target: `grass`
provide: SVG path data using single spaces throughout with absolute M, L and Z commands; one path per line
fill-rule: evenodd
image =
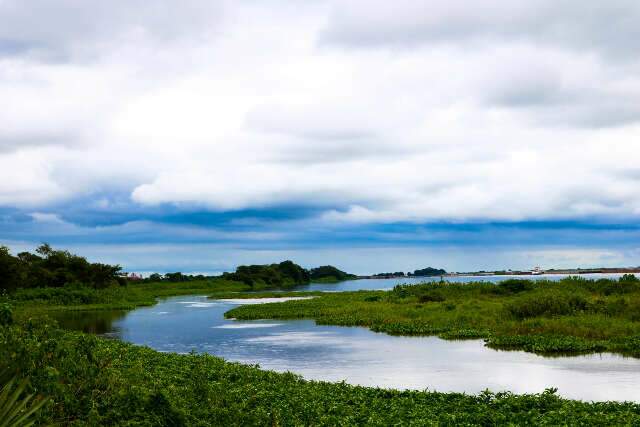
M 143 306 L 150 306 L 156 304 L 158 298 L 163 298 L 180 295 L 211 295 L 221 297 L 230 297 L 250 289 L 246 284 L 217 279 L 213 280 L 194 281 L 173 283 L 169 282 L 143 283 L 133 283 L 126 287 L 120 287 L 116 286 L 105 289 L 97 290 L 82 286 L 68 286 L 57 288 L 46 288 L 20 289 L 2 299 L 10 301 L 18 318 L 26 318 L 54 311 L 123 310 L 128 310 Z
M 570 278 L 559 281 L 541 281 L 511 280 L 498 285 L 487 283 L 455 284 L 446 282 L 398 286 L 391 291 L 365 291 L 342 293 L 328 293 L 314 299 L 270 304 L 241 306 L 227 312 L 226 316 L 244 320 L 259 319 L 288 319 L 311 318 L 320 324 L 367 327 L 374 331 L 398 335 L 435 335 L 448 339 L 484 338 L 490 347 L 506 349 L 519 349 L 537 353 L 584 353 L 608 351 L 640 357 L 640 282 L 630 275 L 619 280 Z
M 48 400 L 34 416 L 37 424 L 80 425 L 259 425 L 263 426 L 314 425 L 640 425 L 640 404 L 612 402 L 592 403 L 562 399 L 552 391 L 530 395 L 486 392 L 476 395 L 422 391 L 399 391 L 302 380 L 298 375 L 262 371 L 259 367 L 227 362 L 211 355 L 161 353 L 148 348 L 61 329 L 43 315 L 62 310 L 128 309 L 155 303 L 156 299 L 173 295 L 208 295 L 212 298 L 248 298 L 316 295 L 313 299 L 237 307 L 225 315 L 242 319 L 273 318 L 287 319 L 314 318 L 318 323 L 368 327 L 376 331 L 405 335 L 437 335 L 448 339 L 485 338 L 490 345 L 545 353 L 611 351 L 640 355 L 640 282 L 627 278 L 621 281 L 572 279 L 554 282 L 509 281 L 499 285 L 485 283 L 461 284 L 435 283 L 397 287 L 392 291 L 366 291 L 343 293 L 270 292 L 266 293 L 245 292 L 245 285 L 224 281 L 143 284 L 97 291 L 84 288 L 72 288 L 20 291 L 0 302 L 0 370 L 7 369 L 30 381 L 26 393 L 42 396 Z
M 60 329 L 43 321 L 32 320 L 0 328 L 0 365 L 7 365 L 24 377 L 30 378 L 30 393 L 41 394 L 50 398 L 35 416 L 38 424 L 78 425 L 263 426 L 330 425 L 591 425 L 628 425 L 640 423 L 640 405 L 632 403 L 589 403 L 560 399 L 552 390 L 536 395 L 518 395 L 486 392 L 476 395 L 422 391 L 399 391 L 302 380 L 298 375 L 262 371 L 257 367 L 227 362 L 210 355 L 160 353 L 147 348 Z

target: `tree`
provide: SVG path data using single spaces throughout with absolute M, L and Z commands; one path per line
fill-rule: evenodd
M 163 278 L 162 275 L 161 275 L 157 273 L 154 273 L 150 275 L 148 279 L 152 282 L 157 282 L 162 281 Z
M 9 249 L 4 246 L 0 246 L 0 291 L 6 292 L 7 291 L 11 291 L 19 287 L 20 280 L 21 276 L 20 265 L 16 258 L 10 255 Z

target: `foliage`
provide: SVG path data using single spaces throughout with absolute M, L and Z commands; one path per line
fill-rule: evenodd
M 574 315 L 585 311 L 590 306 L 587 300 L 584 296 L 577 294 L 570 294 L 555 290 L 540 290 L 536 292 L 529 293 L 505 304 L 506 311 L 512 316 L 517 319 L 523 319 L 544 316 L 551 316 Z
M 7 247 L 0 247 L 0 291 L 13 291 L 19 288 L 54 287 L 62 287 L 71 283 L 79 283 L 95 289 L 102 289 L 110 286 L 126 284 L 126 280 L 120 276 L 121 266 L 96 263 L 90 263 L 84 258 L 65 251 L 52 249 L 48 244 L 44 244 L 37 248 L 36 253 L 22 252 L 16 256 L 12 256 Z
M 409 276 L 428 277 L 437 276 L 441 276 L 447 273 L 444 269 L 440 269 L 429 267 L 415 270 L 411 275 L 410 273 Z
M 52 403 L 44 406 L 34 419 L 39 423 L 57 423 L 61 425 L 194 425 L 202 426 L 237 425 L 291 426 L 298 425 L 562 425 L 627 425 L 640 423 L 640 405 L 632 403 L 589 403 L 560 399 L 553 390 L 531 395 L 485 392 L 475 395 L 421 391 L 399 391 L 302 380 L 294 374 L 264 371 L 255 367 L 226 362 L 210 355 L 160 353 L 147 348 L 73 332 L 63 331 L 46 322 L 32 320 L 23 324 L 0 328 L 0 360 L 31 378 L 32 390 L 50 396 Z
M 214 276 L 207 276 L 200 274 L 198 275 L 184 274 L 181 272 L 170 272 L 163 275 L 157 273 L 153 273 L 147 278 L 140 280 L 145 283 L 166 282 L 177 283 L 182 282 L 199 281 L 210 280 L 216 277 Z
M 71 310 L 78 311 L 110 309 L 131 309 L 141 306 L 149 306 L 155 304 L 158 298 L 176 295 L 199 295 L 234 296 L 238 293 L 250 289 L 245 284 L 218 279 L 172 283 L 168 282 L 153 283 L 137 282 L 125 287 L 116 286 L 98 290 L 78 285 L 71 285 L 61 288 L 47 288 L 19 289 L 6 297 L 14 307 L 13 317 L 25 318 L 47 312 L 63 310 Z
M 533 282 L 529 280 L 519 279 L 509 279 L 501 282 L 497 284 L 497 292 L 508 294 L 513 294 L 532 289 Z
M 272 288 L 286 288 L 309 283 L 310 279 L 308 271 L 291 261 L 287 260 L 278 264 L 238 266 L 234 273 L 224 273 L 222 276 L 223 279 L 245 283 L 253 289 Z
M 510 280 L 500 285 L 480 282 L 464 284 L 444 282 L 415 285 L 398 285 L 391 291 L 365 291 L 324 294 L 314 299 L 269 304 L 240 306 L 226 313 L 226 316 L 241 319 L 287 319 L 312 318 L 321 324 L 367 327 L 375 331 L 398 335 L 437 335 L 447 339 L 484 338 L 490 346 L 544 353 L 576 353 L 610 351 L 640 357 L 640 280 L 627 274 L 618 280 L 606 279 L 594 280 L 572 277 L 557 281 Z
M 49 400 L 45 398 L 40 398 L 34 399 L 35 394 L 31 394 L 25 395 L 25 391 L 30 382 L 26 379 L 20 381 L 16 375 L 0 388 L 0 427 L 18 427 L 29 426 L 34 423 L 33 419 L 36 414 Z
M 385 272 L 381 273 L 373 274 L 372 277 L 377 278 L 388 278 L 405 277 L 405 273 L 403 272 Z
M 0 303 L 0 326 L 2 326 L 9 325 L 13 323 L 13 314 L 12 309 L 10 304 L 6 303 Z
M 352 280 L 357 278 L 357 276 L 342 271 L 335 267 L 330 265 L 325 265 L 327 266 L 322 266 L 309 270 L 309 276 L 311 281 L 316 282 L 333 283 L 348 280 Z

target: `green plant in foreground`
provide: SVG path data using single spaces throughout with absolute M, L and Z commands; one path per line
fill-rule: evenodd
M 0 304 L 0 326 L 10 325 L 13 321 L 13 314 L 11 306 L 7 303 L 4 303 Z
M 632 402 L 585 402 L 563 399 L 551 389 L 538 394 L 518 395 L 509 392 L 493 393 L 488 391 L 474 395 L 428 391 L 394 390 L 304 380 L 297 375 L 262 370 L 257 367 L 228 362 L 207 354 L 180 354 L 164 353 L 122 342 L 58 329 L 55 325 L 35 320 L 0 328 L 0 359 L 29 377 L 34 388 L 51 397 L 56 405 L 46 405 L 37 416 L 37 423 L 58 423 L 62 425 L 215 426 L 307 426 L 363 425 L 372 426 L 405 425 L 616 425 L 640 425 L 640 405 Z
M 35 394 L 30 394 L 23 396 L 26 389 L 30 381 L 26 379 L 19 381 L 16 375 L 5 384 L 0 392 L 0 427 L 20 427 L 34 425 L 34 415 L 50 400 L 46 398 L 35 398 Z

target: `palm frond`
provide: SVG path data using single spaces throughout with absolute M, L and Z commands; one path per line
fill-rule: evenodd
M 28 379 L 18 380 L 16 375 L 3 385 L 0 394 L 0 427 L 25 427 L 34 424 L 33 416 L 42 406 L 48 402 L 49 398 L 39 398 L 34 400 L 35 394 L 23 395 L 29 383 Z

